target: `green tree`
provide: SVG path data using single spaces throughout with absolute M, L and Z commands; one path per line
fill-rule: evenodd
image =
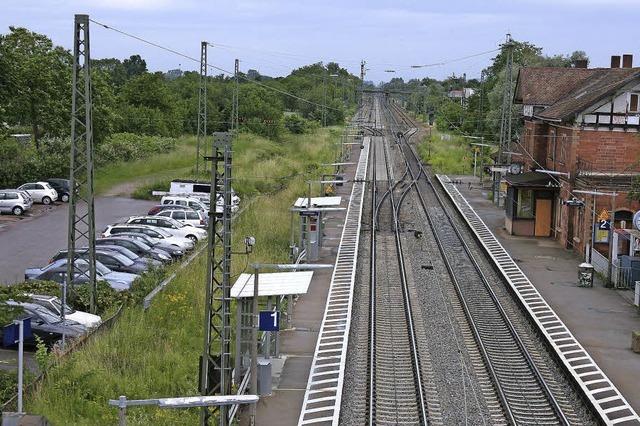
M 3 82 L 0 98 L 5 107 L 6 120 L 13 124 L 30 126 L 37 148 L 42 135 L 58 136 L 68 134 L 69 130 L 69 109 L 71 93 L 70 82 L 70 75 L 72 58 L 69 52 L 60 47 L 54 47 L 52 41 L 46 36 L 32 32 L 24 28 L 10 27 L 10 34 L 0 35 L 0 68 L 3 72 Z
M 146 61 L 142 59 L 140 55 L 131 55 L 129 58 L 124 60 L 122 64 L 126 72 L 128 78 L 145 74 L 147 72 L 147 68 Z

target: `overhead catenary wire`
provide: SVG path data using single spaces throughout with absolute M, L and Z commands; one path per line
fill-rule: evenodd
M 90 18 L 89 21 L 104 28 L 134 39 L 141 42 L 176 55 L 199 64 L 200 60 L 177 50 L 143 38 L 119 29 L 100 22 Z M 256 85 L 306 103 L 319 107 L 335 111 L 341 111 L 340 109 L 336 108 L 309 100 L 302 97 L 278 88 L 249 78 L 241 74 L 239 78 Z M 211 64 L 207 64 L 207 67 L 221 72 L 230 76 L 234 76 L 234 73 L 225 69 Z M 215 44 L 207 43 L 211 46 L 215 46 Z

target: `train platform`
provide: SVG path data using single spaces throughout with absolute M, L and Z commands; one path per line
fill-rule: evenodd
M 324 316 L 333 275 L 333 269 L 322 269 L 314 271 L 308 292 L 298 298 L 293 308 L 290 328 L 280 331 L 280 358 L 272 358 L 272 381 L 273 391 L 270 396 L 261 396 L 257 406 L 256 425 L 297 425 L 305 397 L 309 375 L 314 358 L 317 342 Z M 325 217 L 323 246 L 320 251 L 319 259 L 313 263 L 335 265 L 347 214 L 344 210 L 332 212 Z M 344 177 L 348 182 L 336 187 L 335 195 L 342 197 L 341 207 L 348 207 L 358 160 L 361 150 L 359 146 L 353 145 L 351 153 L 351 164 L 344 167 Z M 249 424 L 248 410 L 243 410 L 239 424 Z
M 640 411 L 640 382 L 637 375 L 640 370 L 640 355 L 631 351 L 631 332 L 640 330 L 640 313 L 633 305 L 633 291 L 608 289 L 596 276 L 593 288 L 578 287 L 578 266 L 584 260 L 574 252 L 564 248 L 554 239 L 513 236 L 508 234 L 504 227 L 504 210 L 496 207 L 488 198 L 488 190 L 480 188 L 478 179 L 471 176 L 450 176 L 451 179 L 460 180 L 462 184 L 457 185 L 458 189 L 527 276 L 531 282 L 613 383 L 636 411 Z

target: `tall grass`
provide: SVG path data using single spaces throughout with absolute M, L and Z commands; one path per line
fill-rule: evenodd
M 436 173 L 453 174 L 461 175 L 470 174 L 473 170 L 473 151 L 467 140 L 459 136 L 432 131 L 431 137 L 427 136 L 418 146 L 418 151 L 423 161 L 430 164 Z
M 128 308 L 112 329 L 94 339 L 67 359 L 51 369 L 41 388 L 27 399 L 27 410 L 47 417 L 52 424 L 97 425 L 112 425 L 117 423 L 117 410 L 107 405 L 108 399 L 116 399 L 120 394 L 135 399 L 198 394 L 198 358 L 203 346 L 203 322 L 206 256 L 201 256 L 182 272 L 155 300 L 151 308 L 146 313 L 139 308 Z M 333 160 L 334 145 L 339 139 L 339 133 L 334 129 L 318 131 L 315 135 L 290 136 L 278 144 L 250 135 L 239 139 L 235 161 L 236 175 L 258 190 L 255 179 L 258 174 L 266 173 L 270 176 L 284 168 L 293 173 L 282 188 L 269 195 L 259 196 L 237 219 L 233 227 L 234 248 L 241 249 L 243 236 L 255 235 L 257 243 L 249 262 L 282 262 L 287 260 L 289 228 L 289 209 L 294 199 L 306 191 L 305 180 L 322 171 L 316 165 Z M 168 410 L 146 407 L 136 407 L 128 410 L 127 418 L 130 425 L 160 425 L 197 424 L 199 410 Z M 248 261 L 235 255 L 233 263 L 233 275 L 240 274 Z M 313 169 L 315 173 L 305 174 L 306 169 Z
M 126 162 L 120 162 L 102 167 L 96 171 L 94 187 L 97 194 L 103 194 L 110 189 L 119 184 L 139 181 L 143 182 L 154 179 L 181 177 L 186 177 L 192 173 L 196 154 L 196 137 L 186 136 L 178 139 L 176 145 L 176 149 L 168 153 L 156 154 L 144 159 Z

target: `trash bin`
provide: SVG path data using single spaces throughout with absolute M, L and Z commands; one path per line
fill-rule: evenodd
M 594 268 L 592 264 L 586 262 L 579 265 L 578 270 L 579 274 L 578 279 L 579 277 L 578 286 L 581 287 L 593 287 L 594 272 Z
M 261 396 L 267 396 L 272 394 L 272 370 L 271 361 L 267 359 L 258 359 L 258 394 Z

